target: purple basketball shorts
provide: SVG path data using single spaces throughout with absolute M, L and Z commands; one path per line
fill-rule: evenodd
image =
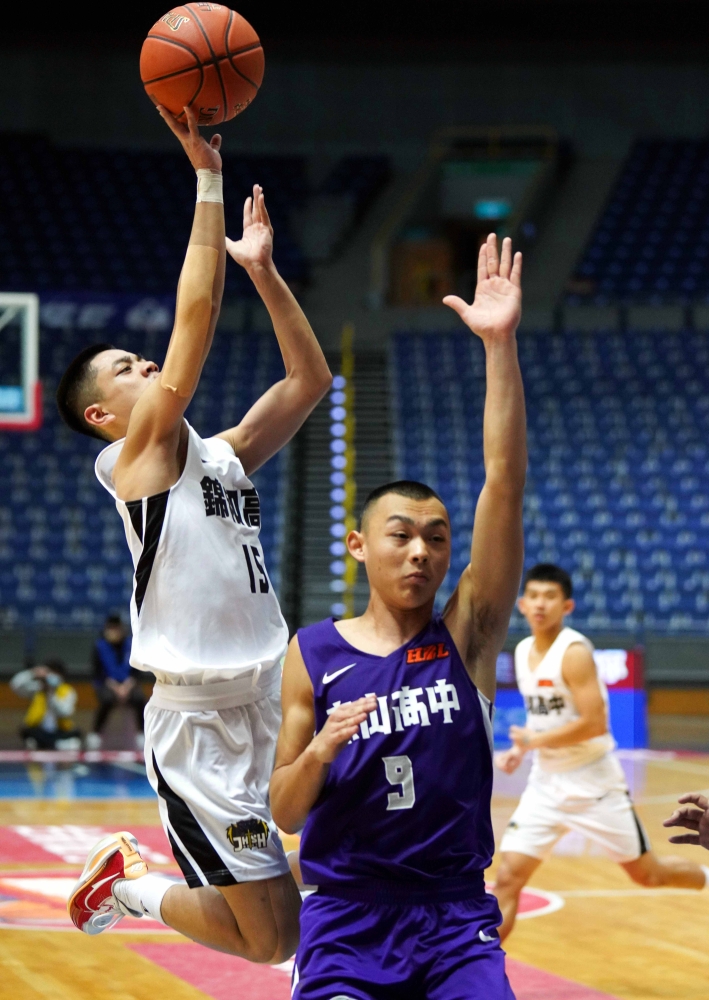
M 496 898 L 486 893 L 453 902 L 397 903 L 370 902 L 316 893 L 305 899 L 301 913 L 301 938 L 293 974 L 293 1000 L 515 1000 L 505 972 L 505 958 L 496 929 L 502 920 Z

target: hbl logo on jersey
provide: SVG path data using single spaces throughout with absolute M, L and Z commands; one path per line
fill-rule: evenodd
M 268 843 L 269 827 L 264 820 L 250 819 L 231 824 L 226 831 L 227 838 L 231 844 L 235 852 L 239 852 L 245 849 L 265 849 Z
M 438 643 L 431 645 L 413 648 L 408 650 L 406 660 L 407 664 L 418 663 L 436 660 L 449 657 L 450 653 L 446 647 L 445 643 Z

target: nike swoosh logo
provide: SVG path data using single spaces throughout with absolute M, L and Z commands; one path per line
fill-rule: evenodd
M 356 664 L 355 662 L 336 671 L 331 674 L 325 673 L 322 680 L 323 684 L 328 684 L 342 674 L 354 667 Z
M 497 936 L 491 936 L 487 935 L 484 931 L 480 930 L 479 935 L 480 940 L 485 943 L 490 942 L 497 940 Z

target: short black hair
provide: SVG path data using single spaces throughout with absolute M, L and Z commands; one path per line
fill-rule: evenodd
M 46 666 L 51 672 L 60 676 L 65 680 L 67 675 L 67 669 L 65 663 L 61 659 L 55 658 L 45 659 L 42 665 Z
M 377 487 L 366 498 L 360 517 L 360 528 L 364 523 L 365 519 L 372 507 L 384 496 L 388 494 L 397 494 L 418 501 L 433 499 L 443 502 L 435 490 L 425 484 L 416 481 L 400 480 Z
M 568 572 L 562 568 L 554 564 L 548 563 L 539 563 L 528 570 L 525 575 L 523 582 L 523 593 L 529 582 L 552 582 L 558 584 L 561 588 L 567 600 L 571 598 L 573 594 L 573 587 L 571 578 Z
M 89 424 L 84 417 L 84 411 L 91 401 L 88 397 L 96 390 L 95 377 L 92 362 L 97 355 L 105 351 L 114 349 L 113 345 L 108 343 L 98 343 L 85 348 L 72 360 L 61 379 L 56 395 L 57 406 L 62 419 L 72 430 L 103 441 L 107 440 L 98 429 Z
M 121 615 L 114 613 L 110 613 L 106 618 L 104 623 L 104 627 L 117 626 L 123 626 L 123 621 Z

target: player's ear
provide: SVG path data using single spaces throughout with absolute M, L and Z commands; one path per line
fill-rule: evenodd
M 364 553 L 364 534 L 358 531 L 352 529 L 347 536 L 346 543 L 350 555 L 359 562 L 363 563 L 365 558 Z
M 526 601 L 524 595 L 523 595 L 518 598 L 516 603 L 517 607 L 521 614 L 525 614 Z
M 576 605 L 574 600 L 570 598 L 564 602 L 564 616 L 570 615 L 574 610 Z
M 104 410 L 100 404 L 92 404 L 84 410 L 84 418 L 87 423 L 101 429 L 106 429 L 115 419 L 115 415 Z

